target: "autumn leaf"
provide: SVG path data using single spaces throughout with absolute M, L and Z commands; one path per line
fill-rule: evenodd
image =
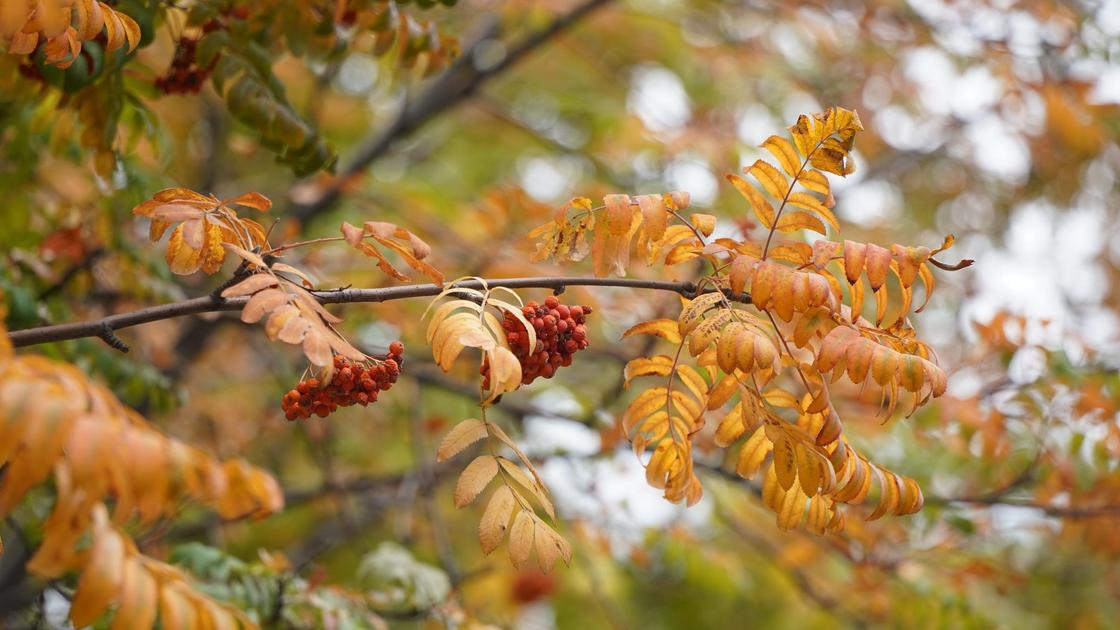
M 159 241 L 167 229 L 173 227 L 166 249 L 166 259 L 171 272 L 186 276 L 200 270 L 210 275 L 218 271 L 225 259 L 227 246 L 234 245 L 246 250 L 268 248 L 264 228 L 256 221 L 238 216 L 233 206 L 241 206 L 263 211 L 271 207 L 271 201 L 257 193 L 248 193 L 226 201 L 220 200 L 212 195 L 207 196 L 182 188 L 170 188 L 162 191 L 133 208 L 133 214 L 150 218 L 150 240 Z

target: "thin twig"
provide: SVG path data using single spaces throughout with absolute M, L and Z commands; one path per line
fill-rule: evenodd
M 240 310 L 250 298 L 244 296 L 224 299 L 209 295 L 178 302 L 155 306 L 92 320 L 17 330 L 9 333 L 12 344 L 16 347 L 87 337 L 100 337 L 113 345 L 106 334 L 136 325 L 199 313 Z M 516 289 L 538 288 L 555 290 L 571 286 L 617 287 L 675 292 L 686 297 L 695 297 L 697 291 L 695 283 L 620 278 L 576 277 L 527 277 L 485 280 L 486 286 Z M 312 293 L 323 304 L 382 302 L 410 298 L 438 296 L 445 288 L 434 284 L 411 284 L 382 288 L 350 288 Z M 453 286 L 469 288 L 484 288 L 481 280 L 463 280 Z M 751 297 L 747 294 L 727 296 L 731 299 L 747 302 Z

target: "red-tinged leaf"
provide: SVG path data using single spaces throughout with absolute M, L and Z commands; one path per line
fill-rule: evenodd
M 742 295 L 758 261 L 747 256 L 740 255 L 735 258 L 731 263 L 728 275 L 729 279 L 729 285 L 732 292 L 737 295 Z
M 876 344 L 872 352 L 870 372 L 876 383 L 883 387 L 894 378 L 895 372 L 897 366 L 896 359 L 899 356 L 888 348 Z
M 148 214 L 152 219 L 170 223 L 200 219 L 204 216 L 205 211 L 199 207 L 186 204 L 179 204 L 173 203 L 158 206 Z
M 866 247 L 866 260 L 865 264 L 868 280 L 873 291 L 877 291 L 886 281 L 890 268 L 892 258 L 891 251 L 874 244 L 869 243 Z
M 258 254 L 248 251 L 234 244 L 225 241 L 222 246 L 227 250 L 232 252 L 244 260 L 262 269 L 267 269 L 268 265 L 264 261 Z
M 620 194 L 612 194 L 604 196 L 604 203 L 606 207 L 606 223 L 608 231 L 616 237 L 624 235 L 630 230 L 633 214 L 630 205 L 630 199 L 628 195 Z
M 272 206 L 272 202 L 268 197 L 256 192 L 249 192 L 225 201 L 225 205 L 237 205 L 252 208 L 261 211 L 268 211 Z
M 401 244 L 394 241 L 375 236 L 374 238 L 383 245 L 395 251 L 411 268 L 422 273 L 433 281 L 437 285 L 442 287 L 444 278 L 443 274 L 429 264 L 421 260 L 415 256 L 405 247 Z
M 274 272 L 291 274 L 299 278 L 304 287 L 309 289 L 313 289 L 315 285 L 311 277 L 301 270 L 285 263 L 275 262 L 271 267 Z
M 405 281 L 410 279 L 394 267 L 390 262 L 376 247 L 369 243 L 362 241 L 357 244 L 357 249 L 364 254 L 377 260 L 377 267 L 390 276 L 398 280 Z
M 899 278 L 902 286 L 907 287 L 912 286 L 917 277 L 919 268 L 929 257 L 929 249 L 925 247 L 905 247 L 895 244 L 892 248 L 893 258 L 897 265 Z
M 373 221 L 368 221 L 364 223 L 365 232 L 371 235 L 386 239 L 393 237 L 396 233 L 398 228 L 395 224 L 387 222 Z
M 859 279 L 864 269 L 866 262 L 867 248 L 867 244 L 845 240 L 843 244 L 843 258 L 846 278 L 849 284 L 855 284 Z
M 430 246 L 422 239 L 410 231 L 406 231 L 406 235 L 415 257 L 422 260 L 430 255 L 432 250 Z
M 357 247 L 364 237 L 365 233 L 364 230 L 353 225 L 348 222 L 343 222 L 340 226 L 340 230 L 346 242 L 353 247 Z
M 636 200 L 643 217 L 643 226 L 648 237 L 653 241 L 661 239 L 665 232 L 668 222 L 669 213 L 665 209 L 661 195 L 652 194 L 636 196 Z

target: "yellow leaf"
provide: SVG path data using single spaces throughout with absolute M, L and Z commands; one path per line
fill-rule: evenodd
M 480 544 L 484 554 L 489 554 L 500 545 L 506 534 L 516 502 L 515 497 L 509 487 L 503 485 L 494 492 L 487 505 L 479 524 L 479 536 Z
M 510 559 L 515 568 L 520 569 L 524 568 L 527 563 L 533 549 L 535 525 L 531 516 L 527 511 L 522 510 L 517 513 L 510 531 L 509 550 Z
M 499 468 L 497 458 L 488 455 L 478 457 L 469 464 L 460 475 L 455 488 L 453 497 L 455 506 L 461 508 L 471 503 L 490 482 L 498 472 Z
M 690 215 L 690 222 L 699 232 L 705 236 L 710 236 L 714 231 L 717 221 L 716 217 L 710 214 L 694 213 Z
M 125 547 L 123 539 L 108 523 L 108 519 L 103 506 L 96 505 L 94 515 L 93 542 L 89 558 L 82 572 L 70 610 L 70 617 L 76 628 L 90 625 L 103 613 L 119 592 L 124 575 Z
M 539 567 L 543 573 L 549 573 L 554 566 L 557 559 L 562 558 L 567 563 L 570 558 L 570 552 L 567 547 L 566 541 L 558 534 L 545 524 L 538 522 L 535 528 L 535 546 Z
M 667 376 L 671 373 L 673 364 L 673 359 L 666 355 L 658 355 L 653 357 L 639 357 L 628 362 L 624 369 L 624 383 L 627 387 L 633 379 L 642 376 Z
M 831 192 L 830 185 L 826 176 L 819 171 L 811 169 L 805 169 L 798 177 L 797 181 L 803 185 L 806 189 L 823 195 L 827 198 L 831 198 Z
M 533 478 L 531 478 L 513 462 L 502 457 L 497 458 L 502 471 L 535 497 L 549 516 L 555 518 L 554 506 L 538 476 L 531 466 L 526 466 L 533 470 Z
M 261 291 L 252 296 L 244 306 L 241 313 L 241 320 L 246 323 L 256 323 L 266 314 L 281 306 L 289 303 L 290 295 L 278 289 L 269 288 Z
M 642 322 L 633 326 L 625 331 L 622 336 L 624 339 L 633 335 L 645 334 L 660 337 L 674 344 L 679 344 L 682 339 L 677 321 L 668 319 L 657 319 Z
M 679 332 L 682 337 L 689 335 L 702 321 L 702 316 L 722 300 L 724 296 L 717 292 L 703 294 L 687 302 L 678 318 L 678 328 Z
M 778 483 L 784 490 L 788 490 L 793 486 L 797 473 L 796 457 L 794 444 L 787 436 L 783 435 L 773 443 L 774 453 L 773 466 Z
M 773 208 L 769 201 L 756 189 L 740 176 L 733 174 L 727 174 L 726 179 L 731 182 L 744 198 L 748 200 L 753 210 L 761 225 L 768 229 L 774 225 L 775 219 L 775 213 Z
M 485 423 L 479 419 L 464 419 L 450 430 L 440 443 L 437 452 L 437 462 L 442 462 L 456 455 L 472 444 L 488 436 L 488 432 Z
M 253 294 L 265 288 L 277 286 L 278 280 L 270 274 L 260 273 L 249 276 L 244 280 L 224 290 L 220 295 L 224 298 L 236 297 Z
M 764 190 L 774 198 L 780 200 L 784 200 L 790 188 L 788 178 L 772 165 L 762 160 L 757 160 L 754 164 L 748 168 L 746 172 L 753 174 L 762 186 Z
M 824 224 L 818 219 L 807 212 L 785 212 L 778 221 L 775 230 L 782 232 L 792 232 L 802 230 L 810 230 L 825 235 L 826 231 Z
M 766 149 L 776 158 L 783 169 L 790 177 L 796 176 L 801 168 L 801 163 L 796 151 L 789 141 L 776 135 L 772 135 L 763 142 L 762 147 Z
M 138 558 L 134 557 L 125 562 L 118 606 L 111 626 L 112 630 L 130 630 L 136 628 L 149 628 L 154 626 L 158 607 L 158 584 Z
M 839 223 L 832 211 L 813 195 L 809 193 L 799 191 L 790 194 L 788 200 L 788 204 L 809 210 L 817 214 L 827 222 L 834 231 L 839 232 L 840 228 Z

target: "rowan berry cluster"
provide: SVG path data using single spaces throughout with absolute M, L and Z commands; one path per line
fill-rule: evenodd
M 190 37 L 182 37 L 179 41 L 173 57 L 171 65 L 164 76 L 156 78 L 155 86 L 166 94 L 187 94 L 199 92 L 213 70 L 216 62 L 204 68 L 197 65 L 197 40 Z
M 282 397 L 281 406 L 288 420 L 305 419 L 313 415 L 325 417 L 339 408 L 357 404 L 364 406 L 376 401 L 380 392 L 390 389 L 397 380 L 403 364 L 403 344 L 396 340 L 390 346 L 388 355 L 383 359 L 368 363 L 351 361 L 341 356 L 334 357 L 334 376 L 328 384 L 322 384 L 316 377 L 302 381 Z
M 574 353 L 588 346 L 587 332 L 585 326 L 586 316 L 592 312 L 591 306 L 570 306 L 561 304 L 555 296 L 549 296 L 541 306 L 531 300 L 522 308 L 522 313 L 536 331 L 537 343 L 531 355 L 529 351 L 530 338 L 521 321 L 507 311 L 502 322 L 512 352 L 519 360 L 522 370 L 522 384 L 529 384 L 538 377 L 551 378 L 559 368 L 571 365 Z M 489 364 L 484 362 L 482 369 L 484 390 L 489 388 Z

